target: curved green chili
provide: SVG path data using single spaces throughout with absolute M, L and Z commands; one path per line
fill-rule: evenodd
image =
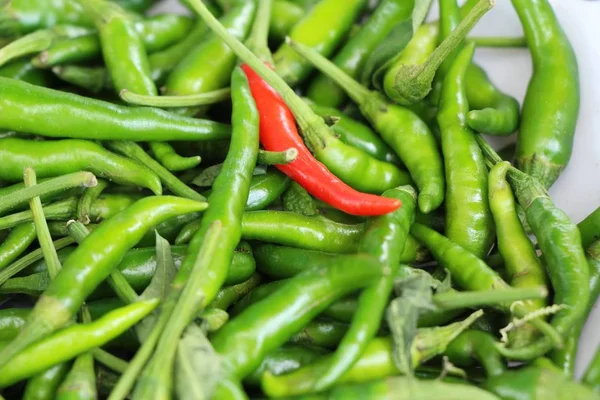
M 55 399 L 57 389 L 69 371 L 69 363 L 61 363 L 47 369 L 41 373 L 34 376 L 27 381 L 23 395 L 23 400 L 51 400 Z
M 446 210 L 445 233 L 448 238 L 481 258 L 487 255 L 494 239 L 493 219 L 488 202 L 488 174 L 484 158 L 474 137 L 474 132 L 466 125 L 466 116 L 469 110 L 465 90 L 465 73 L 470 64 L 474 49 L 473 45 L 469 43 L 458 55 L 446 75 L 443 82 L 440 103 L 440 107 L 437 119 L 441 132 L 442 151 L 444 158 L 446 181 Z
M 547 0 L 512 0 L 513 5 L 521 21 L 533 63 L 533 75 L 528 87 L 523 106 L 521 122 L 518 136 L 516 161 L 520 169 L 540 181 L 545 188 L 549 188 L 557 178 L 570 159 L 580 101 L 578 67 L 575 53 L 566 35 L 560 26 L 551 6 Z
M 305 15 L 292 29 L 288 36 L 294 40 L 309 46 L 325 56 L 329 56 L 348 33 L 354 21 L 367 4 L 366 0 L 325 0 L 320 2 Z M 287 45 L 283 44 L 273 55 L 276 71 L 287 83 L 293 86 L 306 78 L 312 70 L 311 64 Z
M 143 141 L 156 140 L 160 141 L 173 140 L 204 140 L 223 139 L 230 136 L 229 126 L 206 120 L 182 117 L 158 109 L 146 107 L 126 107 L 69 93 L 43 88 L 12 79 L 0 78 L 0 129 L 14 130 L 52 137 L 86 138 L 96 140 L 126 140 Z M 63 116 L 70 115 L 69 119 Z
M 34 224 L 30 223 L 25 223 L 12 229 L 9 235 L 0 245 L 0 269 L 4 268 L 12 262 L 18 257 L 32 244 L 36 237 L 36 230 Z
M 500 376 L 506 369 L 505 362 L 495 348 L 496 343 L 496 339 L 486 332 L 475 330 L 469 330 L 464 332 L 449 344 L 445 354 L 449 358 L 451 362 L 461 367 L 469 367 L 473 365 L 475 360 L 479 361 L 485 370 L 488 377 Z
M 175 172 L 191 169 L 199 165 L 201 161 L 201 157 L 199 156 L 186 157 L 180 156 L 170 144 L 166 142 L 150 142 L 149 147 L 156 158 L 168 171 Z
M 122 184 L 127 184 L 149 188 L 156 194 L 162 194 L 161 182 L 155 174 L 132 161 L 107 151 L 96 143 L 80 140 L 40 141 L 35 141 L 17 138 L 2 138 L 0 142 L 0 162 L 3 167 L 0 172 L 0 179 L 15 181 L 21 181 L 24 167 L 30 167 L 36 170 L 39 177 L 51 177 L 63 175 L 83 170 L 88 170 L 97 176 L 106 178 Z
M 119 335 L 139 321 L 153 310 L 159 303 L 158 298 L 137 302 L 110 312 L 96 321 L 82 325 L 76 325 L 66 328 L 30 345 L 13 357 L 8 365 L 6 364 L 1 368 L 2 374 L 0 380 L 0 386 L 5 387 L 25 378 L 29 377 L 59 363 L 66 361 L 75 356 L 95 347 L 100 346 Z

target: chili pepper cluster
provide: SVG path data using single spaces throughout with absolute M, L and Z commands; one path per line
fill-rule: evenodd
M 153 0 L 7 0 L 0 7 L 0 399 L 121 400 L 292 398 L 303 399 L 600 399 L 600 350 L 579 382 L 573 376 L 579 334 L 600 291 L 600 208 L 576 226 L 546 193 L 570 159 L 579 105 L 578 62 L 548 0 L 511 0 L 525 30 L 525 38 L 477 38 L 466 35 L 494 4 L 494 0 L 439 0 L 440 20 L 425 23 L 431 0 L 181 0 L 193 16 L 147 15 Z M 498 89 L 473 59 L 474 47 L 528 47 L 535 68 L 523 104 Z M 506 136 L 518 131 L 517 145 L 495 152 L 481 134 Z

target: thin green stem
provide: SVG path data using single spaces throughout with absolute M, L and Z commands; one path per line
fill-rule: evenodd
M 0 285 L 4 283 L 9 279 L 29 266 L 43 258 L 43 254 L 42 249 L 36 249 L 13 263 L 0 271 Z M 53 246 L 57 251 L 72 244 L 76 242 L 70 237 L 67 237 L 56 240 L 53 244 Z
M 43 211 L 47 220 L 64 220 L 72 217 L 76 211 L 77 203 L 77 199 L 73 197 L 62 200 L 43 207 Z M 24 211 L 8 215 L 0 218 L 0 230 L 12 228 L 23 223 L 33 221 L 33 214 L 31 210 Z
M 225 28 L 220 23 L 210 12 L 201 0 L 188 0 L 189 4 L 205 22 L 209 28 L 227 44 L 236 55 L 253 69 L 258 74 L 275 90 L 280 94 L 282 98 L 294 115 L 302 131 L 310 129 L 317 120 L 323 123 L 322 118 L 315 114 L 310 108 L 285 82 L 279 75 L 268 67 L 238 40 L 229 34 Z
M 272 4 L 272 0 L 258 0 L 258 7 L 255 19 L 249 36 L 246 42 L 248 48 L 252 50 L 256 56 L 264 62 L 274 65 L 271 52 L 268 46 L 268 37 L 270 24 Z
M 291 148 L 284 151 L 278 152 L 262 150 L 259 150 L 257 162 L 258 164 L 271 165 L 283 165 L 288 164 L 296 160 L 299 151 L 295 148 Z
M 87 225 L 91 222 L 90 219 L 92 205 L 102 192 L 108 185 L 107 181 L 102 179 L 97 181 L 97 185 L 93 187 L 89 187 L 83 194 L 77 204 L 76 219 Z
M 538 299 L 542 299 L 546 297 L 548 293 L 546 288 L 541 287 L 537 288 L 519 288 L 499 289 L 480 291 L 458 292 L 448 292 L 437 294 L 432 298 L 437 307 L 444 309 L 455 309 L 495 305 L 503 303 L 510 303 L 518 301 Z
M 431 86 L 436 73 L 438 69 L 443 62 L 463 41 L 468 33 L 473 27 L 495 4 L 495 0 L 480 0 L 460 23 L 452 32 L 434 51 L 424 63 L 420 65 L 404 65 L 398 72 L 395 78 L 395 83 L 394 87 L 403 99 L 405 104 L 412 104 L 424 98 L 431 90 Z
M 0 215 L 30 200 L 35 197 L 44 196 L 48 196 L 61 193 L 72 188 L 81 186 L 91 188 L 97 185 L 96 177 L 91 172 L 77 172 L 46 180 L 36 185 L 18 190 L 1 197 L 0 208 Z
M 527 43 L 525 37 L 469 37 L 468 41 L 474 42 L 477 47 L 507 48 L 527 47 Z
M 114 290 L 118 298 L 127 304 L 130 304 L 138 300 L 138 295 L 118 269 L 113 269 L 107 280 L 112 289 Z M 79 221 L 72 220 L 67 223 L 67 230 L 72 238 L 80 244 L 89 234 L 89 230 Z
M 39 196 L 35 196 L 29 200 L 31 210 L 33 215 L 33 219 L 39 241 L 48 270 L 51 279 L 54 279 L 62 267 L 52 240 Z M 30 188 L 36 185 L 37 180 L 35 172 L 32 168 L 26 167 L 24 171 L 24 178 L 25 188 Z
M 47 29 L 48 30 L 40 30 L 22 37 L 1 48 L 0 51 L 0 66 L 4 65 L 10 61 L 15 59 L 32 53 L 36 53 L 45 50 L 50 47 L 56 35 L 52 31 Z
M 323 73 L 333 80 L 346 91 L 353 101 L 360 105 L 362 105 L 373 93 L 367 89 L 332 62 L 311 48 L 286 37 L 286 43 L 299 54 L 310 62 Z
M 133 399 L 163 398 L 161 394 L 167 396 L 172 390 L 172 370 L 180 337 L 185 329 L 197 315 L 203 300 L 203 293 L 197 289 L 202 283 L 207 269 L 217 249 L 222 227 L 221 221 L 215 221 L 207 230 L 204 241 L 197 259 L 178 300 L 175 308 L 177 312 L 170 315 L 169 320 L 158 342 L 154 356 L 142 373 L 142 378 L 133 395 Z
M 90 351 L 94 358 L 100 363 L 114 371 L 121 373 L 125 372 L 129 366 L 129 363 L 105 351 L 100 348 L 96 348 Z
M 120 153 L 137 161 L 141 164 L 155 173 L 170 191 L 179 196 L 199 201 L 205 201 L 206 198 L 182 182 L 174 175 L 159 163 L 147 154 L 137 143 L 129 141 L 112 141 L 107 143 L 108 147 Z
M 171 108 L 206 105 L 215 104 L 230 98 L 230 87 L 209 92 L 191 95 L 181 96 L 157 96 L 137 94 L 125 89 L 122 90 L 119 94 L 122 100 L 130 104 L 164 108 Z

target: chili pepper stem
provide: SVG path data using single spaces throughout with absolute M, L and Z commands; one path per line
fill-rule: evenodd
M 232 50 L 236 55 L 253 69 L 258 74 L 274 89 L 279 93 L 284 101 L 297 119 L 297 122 L 303 132 L 308 131 L 312 131 L 311 127 L 320 123 L 324 125 L 323 120 L 312 112 L 310 108 L 285 82 L 279 75 L 268 67 L 255 55 L 238 40 L 229 34 L 227 31 L 200 0 L 189 0 L 189 4 L 200 16 L 214 33 L 220 37 Z
M 475 307 L 520 301 L 524 300 L 541 299 L 545 298 L 548 293 L 547 289 L 542 286 L 537 288 L 523 288 L 495 289 L 487 291 L 451 292 L 440 293 L 434 296 L 433 300 L 437 307 L 444 309 L 453 309 Z
M 179 96 L 157 96 L 134 93 L 126 89 L 121 90 L 119 95 L 122 100 L 130 104 L 155 107 L 168 108 L 207 105 L 214 104 L 226 100 L 230 98 L 230 88 L 225 88 L 209 92 L 191 95 Z
M 332 79 L 347 92 L 354 102 L 358 104 L 362 104 L 367 101 L 368 98 L 372 97 L 372 93 L 340 68 L 331 62 L 323 62 L 321 55 L 317 56 L 314 51 L 305 45 L 297 42 L 286 36 L 286 43 L 294 50 L 313 64 L 326 75 Z
M 422 99 L 427 96 L 431 90 L 431 86 L 437 70 L 445 59 L 456 49 L 476 23 L 495 5 L 495 0 L 480 0 L 475 6 L 450 35 L 437 47 L 424 64 L 418 65 L 404 65 L 398 72 L 394 80 L 395 81 L 394 88 L 400 96 L 400 104 L 410 105 Z
M 247 47 L 252 50 L 257 57 L 264 62 L 270 65 L 274 65 L 272 54 L 268 46 L 268 39 L 272 6 L 272 0 L 258 0 L 258 7 L 254 22 L 249 36 L 246 42 Z
M 477 47 L 507 48 L 526 47 L 527 43 L 525 37 L 500 37 L 487 36 L 483 37 L 469 37 L 468 40 L 474 42 Z
M 0 48 L 0 66 L 4 65 L 8 62 L 19 57 L 47 49 L 52 43 L 55 37 L 55 33 L 48 29 L 42 30 L 27 35 L 14 41 L 6 46 Z
M 290 148 L 286 150 L 279 152 L 260 150 L 258 156 L 257 163 L 267 165 L 288 164 L 296 160 L 299 151 L 295 148 Z
M 29 201 L 38 238 L 48 269 L 49 274 L 52 280 L 57 275 L 62 267 L 55 248 L 54 248 L 46 219 L 44 215 L 40 198 L 37 196 L 30 199 Z M 31 168 L 27 167 L 24 172 L 24 177 L 25 187 L 28 188 L 35 186 L 37 182 L 35 171 Z

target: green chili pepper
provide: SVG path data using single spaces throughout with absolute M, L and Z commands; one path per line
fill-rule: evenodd
M 368 343 L 362 355 L 347 372 L 340 377 L 339 383 L 357 383 L 370 381 L 396 375 L 400 373 L 393 359 L 393 342 L 391 337 L 372 338 Z M 287 375 L 275 376 L 268 371 L 261 376 L 261 385 L 263 390 L 267 395 L 276 397 L 297 395 L 314 391 L 313 383 L 326 372 L 331 362 L 332 356 L 328 355 L 322 357 L 314 363 L 303 367 Z M 443 327 L 427 328 L 418 330 L 411 346 L 411 363 L 415 366 L 424 362 L 445 350 L 447 346 L 477 318 L 482 314 L 478 312 L 475 317 Z
M 234 379 L 242 379 L 258 367 L 265 354 L 279 347 L 331 303 L 345 294 L 369 284 L 380 277 L 383 267 L 373 259 L 367 256 L 356 255 L 352 256 L 339 256 L 326 266 L 312 269 L 291 279 L 281 288 L 263 300 L 252 305 L 224 326 L 213 338 L 212 342 L 216 351 L 221 353 L 226 374 Z
M 590 214 L 582 221 L 578 225 L 581 237 L 583 247 L 588 248 L 591 244 L 600 239 L 600 206 Z
M 358 246 L 358 251 L 376 257 L 390 272 L 375 283 L 365 288 L 359 297 L 356 312 L 349 329 L 331 359 L 330 365 L 314 384 L 314 389 L 321 391 L 329 388 L 346 372 L 351 368 L 365 350 L 368 341 L 374 337 L 384 315 L 393 286 L 400 260 L 411 226 L 414 221 L 417 195 L 411 186 L 406 186 L 384 192 L 384 196 L 398 199 L 402 201 L 402 207 L 387 215 L 371 219 L 366 223 L 365 233 Z
M 110 74 L 116 90 L 120 91 L 126 89 L 135 93 L 147 95 L 157 95 L 158 93 L 150 74 L 150 69 L 146 51 L 140 35 L 136 31 L 133 22 L 120 7 L 106 0 L 86 0 L 81 2 L 85 12 L 93 18 L 98 30 L 104 61 Z
M 577 353 L 578 344 L 581 332 L 585 323 L 585 317 L 575 326 L 572 329 L 568 336 L 562 349 L 554 350 L 551 355 L 553 362 L 562 369 L 567 376 L 573 376 L 575 368 L 575 364 Z M 597 299 L 600 294 L 600 242 L 596 241 L 586 249 L 586 256 L 589 269 L 589 288 L 590 294 L 585 314 L 589 316 L 589 314 L 593 308 Z M 590 376 L 597 373 L 597 371 L 589 373 Z M 593 370 L 593 368 L 588 368 L 588 370 Z
M 55 399 L 57 389 L 69 371 L 69 363 L 61 363 L 47 369 L 41 373 L 34 376 L 28 380 L 23 395 L 23 400 L 51 400 Z
M 471 61 L 474 46 L 470 43 L 459 53 L 444 79 L 441 96 L 439 113 L 437 119 L 441 132 L 442 151 L 444 159 L 446 178 L 446 211 L 445 232 L 447 237 L 480 258 L 484 257 L 488 252 L 494 239 L 493 219 L 488 202 L 488 174 L 483 156 L 475 140 L 473 131 L 466 125 L 466 116 L 468 109 L 465 91 L 465 73 Z
M 352 119 L 341 112 L 334 108 L 323 106 L 306 99 L 312 110 L 319 115 L 325 118 L 333 118 L 334 123 L 331 128 L 335 134 L 339 136 L 340 140 L 345 143 L 359 149 L 373 157 L 379 160 L 389 162 L 397 165 L 402 164 L 398 157 L 393 151 L 370 127 Z
M 187 170 L 195 167 L 201 163 L 201 156 L 183 157 L 176 153 L 175 149 L 167 142 L 150 142 L 149 146 L 156 159 L 168 170 L 172 172 Z
M 259 274 L 255 273 L 247 280 L 236 285 L 224 287 L 220 290 L 215 298 L 211 303 L 211 307 L 226 310 L 233 304 L 236 303 L 253 289 L 261 282 L 261 278 Z
M 73 38 L 60 38 L 53 42 L 49 48 L 43 51 L 31 61 L 36 68 L 47 68 L 62 64 L 84 62 L 100 58 L 102 51 L 100 40 L 97 33 L 91 33 Z M 192 21 L 186 17 L 166 14 L 154 16 L 143 20 L 132 19 L 132 25 L 148 52 L 155 52 L 181 40 L 191 29 Z
M 280 42 L 284 39 L 297 23 L 301 20 L 305 13 L 305 11 L 303 7 L 294 3 L 293 1 L 281 0 L 275 0 L 273 3 L 271 13 L 271 22 L 269 28 L 269 38 L 275 41 Z
M 48 87 L 52 85 L 52 76 L 47 72 L 34 67 L 29 60 L 24 58 L 12 62 L 1 67 L 0 68 L 0 76 L 3 77 L 23 81 L 35 85 L 44 87 Z
M 508 276 L 508 283 L 514 287 L 547 287 L 545 272 L 533 245 L 524 230 L 517 214 L 514 196 L 510 187 L 506 180 L 506 175 L 510 166 L 509 162 L 502 162 L 492 168 L 489 175 L 489 204 L 494 218 L 498 240 L 498 249 L 504 262 L 504 267 Z M 511 333 L 510 341 L 516 347 L 529 343 L 535 333 L 531 326 L 527 325 Z M 542 309 L 546 305 L 543 300 L 529 301 L 531 310 Z
M 0 36 L 16 36 L 28 33 L 43 28 L 47 28 L 56 24 L 68 24 L 92 27 L 92 21 L 87 17 L 78 3 L 72 0 L 66 0 L 55 3 L 44 1 L 35 1 L 13 0 L 3 4 L 0 8 Z
M 262 210 L 272 203 L 282 195 L 288 187 L 290 183 L 289 178 L 275 170 L 267 170 L 267 174 L 253 176 L 250 185 L 249 193 L 245 209 L 248 211 Z
M 0 385 L 4 387 L 42 371 L 52 366 L 65 361 L 92 348 L 99 346 L 116 337 L 135 324 L 153 310 L 159 303 L 158 298 L 134 303 L 111 312 L 96 321 L 88 324 L 71 326 L 62 330 L 27 347 L 12 358 L 10 364 L 4 364 Z
M 99 226 L 78 247 L 65 262 L 59 275 L 50 284 L 34 308 L 27 324 L 17 338 L 12 342 L 11 346 L 0 353 L 0 365 L 4 365 L 10 359 L 29 344 L 65 325 L 78 309 L 85 299 L 110 273 L 126 252 L 140 240 L 147 229 L 175 215 L 204 210 L 208 204 L 169 196 L 144 198 Z M 98 240 L 104 243 L 103 247 L 98 247 Z M 114 233 L 127 231 L 126 235 Z
M 540 359 L 533 365 L 513 371 L 507 371 L 500 375 L 489 378 L 483 385 L 485 389 L 500 396 L 502 399 L 511 400 L 571 399 L 584 400 L 588 400 L 600 399 L 600 395 L 596 394 L 590 389 L 566 377 L 555 367 L 550 362 L 544 363 L 544 367 L 537 365 L 540 361 L 548 361 Z
M 0 311 L 0 340 L 4 341 L 11 340 L 16 337 L 19 332 L 24 325 L 26 321 L 27 316 L 30 310 L 25 308 L 5 308 Z
M 545 264 L 554 292 L 554 303 L 560 305 L 567 305 L 566 309 L 559 312 L 552 320 L 552 326 L 564 337 L 584 318 L 589 298 L 589 269 L 581 243 L 581 238 L 577 227 L 564 212 L 555 206 L 544 188 L 538 180 L 512 167 L 507 171 L 507 177 L 519 203 L 522 207 L 532 230 L 544 255 Z M 540 356 L 550 350 L 553 346 L 552 341 L 545 337 L 528 346 L 518 349 L 499 348 L 501 352 L 505 357 L 524 359 Z M 493 165 L 502 161 L 481 136 L 477 136 L 477 140 L 489 163 Z
M 9 235 L 0 245 L 0 269 L 4 268 L 12 262 L 18 257 L 32 244 L 36 237 L 36 232 L 34 224 L 30 223 L 25 223 L 12 229 Z
M 359 104 L 361 111 L 370 121 L 382 137 L 396 152 L 407 167 L 412 177 L 419 189 L 419 208 L 423 213 L 428 213 L 440 206 L 444 197 L 444 182 L 442 161 L 435 139 L 425 123 L 409 110 L 389 103 L 377 92 L 369 91 L 319 54 L 305 46 L 295 42 L 289 42 L 290 46 L 345 89 L 352 99 Z
M 422 225 L 415 223 L 412 227 L 411 232 L 414 237 L 428 247 L 435 259 L 451 273 L 452 280 L 464 289 L 476 291 L 483 290 L 508 289 L 509 285 L 493 270 L 480 259 L 464 248 L 438 233 Z M 562 344 L 561 332 L 541 319 L 537 318 L 529 322 L 548 337 L 549 343 Z M 501 311 L 508 311 L 521 318 L 530 311 L 527 304 L 517 303 L 510 304 L 504 303 L 497 306 Z
M 376 7 L 375 11 L 360 29 L 358 33 L 350 38 L 332 60 L 341 69 L 352 78 L 357 78 L 361 73 L 367 58 L 375 49 L 378 44 L 389 34 L 399 21 L 405 20 L 411 13 L 414 5 L 412 1 L 398 0 L 384 0 Z M 319 74 L 307 89 L 308 97 L 322 105 L 333 107 L 339 107 L 347 97 L 345 91 L 332 80 L 324 75 Z
M 170 73 L 165 84 L 166 88 L 165 94 L 177 96 L 207 92 L 227 86 L 237 58 L 231 49 L 216 36 L 212 34 L 191 50 Z M 245 38 L 249 30 L 254 17 L 256 6 L 255 1 L 246 1 L 238 4 L 227 13 L 221 20 L 231 34 L 240 39 Z
M 114 86 L 107 70 L 102 67 L 90 67 L 75 65 L 63 65 L 52 67 L 52 73 L 61 80 L 71 85 L 85 90 L 95 94 L 114 90 Z
M 16 138 L 2 138 L 0 142 L 0 159 L 3 166 L 0 176 L 3 180 L 17 181 L 21 180 L 23 168 L 27 166 L 34 168 L 40 177 L 54 177 L 88 169 L 97 176 L 107 178 L 122 184 L 130 184 L 149 188 L 156 194 L 162 194 L 161 182 L 155 174 L 124 158 L 113 154 L 105 150 L 100 146 L 92 142 L 77 140 L 45 141 L 34 141 Z
M 23 131 L 44 136 L 57 137 L 87 138 L 97 140 L 133 140 L 137 141 L 160 140 L 199 140 L 222 139 L 230 136 L 230 128 L 225 125 L 205 120 L 180 117 L 158 109 L 143 107 L 127 107 L 114 105 L 109 103 L 72 94 L 39 87 L 15 80 L 0 77 L 0 106 L 3 110 L 0 119 L 0 129 Z M 63 115 L 71 115 L 66 120 Z
M 495 348 L 496 344 L 496 339 L 488 333 L 476 330 L 469 330 L 464 332 L 448 345 L 445 355 L 449 357 L 450 361 L 460 367 L 468 367 L 473 366 L 475 360 L 479 361 L 485 370 L 488 377 L 493 377 L 498 376 L 504 373 L 506 369 L 505 362 Z
M 94 186 L 86 189 L 83 194 L 80 198 L 77 205 L 77 220 L 87 225 L 91 222 L 90 217 L 93 204 L 108 185 L 108 182 L 105 180 L 98 180 L 96 186 Z M 64 234 L 68 236 L 68 233 Z M 63 226 L 66 228 L 66 225 Z
M 97 400 L 96 377 L 94 367 L 94 359 L 91 351 L 80 355 L 76 358 L 68 374 L 57 390 L 56 400 Z M 88 323 L 92 322 L 90 314 L 86 306 L 81 309 L 81 318 L 83 323 Z
M 128 157 L 133 159 L 149 170 L 156 174 L 168 189 L 173 193 L 178 196 L 200 201 L 206 200 L 205 198 L 193 189 L 186 185 L 170 172 L 147 154 L 139 145 L 134 142 L 126 141 L 114 141 L 107 144 L 109 148 L 118 152 Z
M 347 35 L 354 21 L 365 7 L 367 1 L 361 0 L 342 1 L 338 0 L 324 0 L 319 3 L 300 21 L 295 25 L 288 36 L 294 40 L 306 45 L 325 56 L 329 56 Z M 306 78 L 312 70 L 311 64 L 287 45 L 283 44 L 273 55 L 276 71 L 289 84 L 293 86 Z
M 531 52 L 534 72 L 528 87 L 524 103 L 517 145 L 517 164 L 521 170 L 537 179 L 547 188 L 555 181 L 570 159 L 580 100 L 578 69 L 576 56 L 550 5 L 547 0 L 535 0 L 531 1 L 511 0 L 523 25 L 528 46 Z M 562 60 L 557 64 L 556 59 Z
M 280 280 L 266 283 L 254 288 L 235 303 L 231 309 L 230 313 L 233 317 L 239 314 L 250 306 L 260 301 L 269 296 L 278 290 L 285 285 L 286 285 L 289 279 L 284 279 Z
M 348 330 L 348 324 L 335 321 L 323 321 L 316 319 L 318 320 L 312 321 L 301 330 L 295 334 L 290 338 L 289 342 L 295 344 L 300 344 L 306 346 L 314 346 L 322 348 L 336 349 L 336 348 Z
M 256 211 L 244 213 L 242 220 L 242 237 L 247 240 L 257 240 L 302 248 L 340 253 L 348 253 L 356 251 L 359 241 L 364 229 L 364 225 L 346 225 L 327 220 L 323 218 L 307 217 L 292 212 L 270 211 Z

